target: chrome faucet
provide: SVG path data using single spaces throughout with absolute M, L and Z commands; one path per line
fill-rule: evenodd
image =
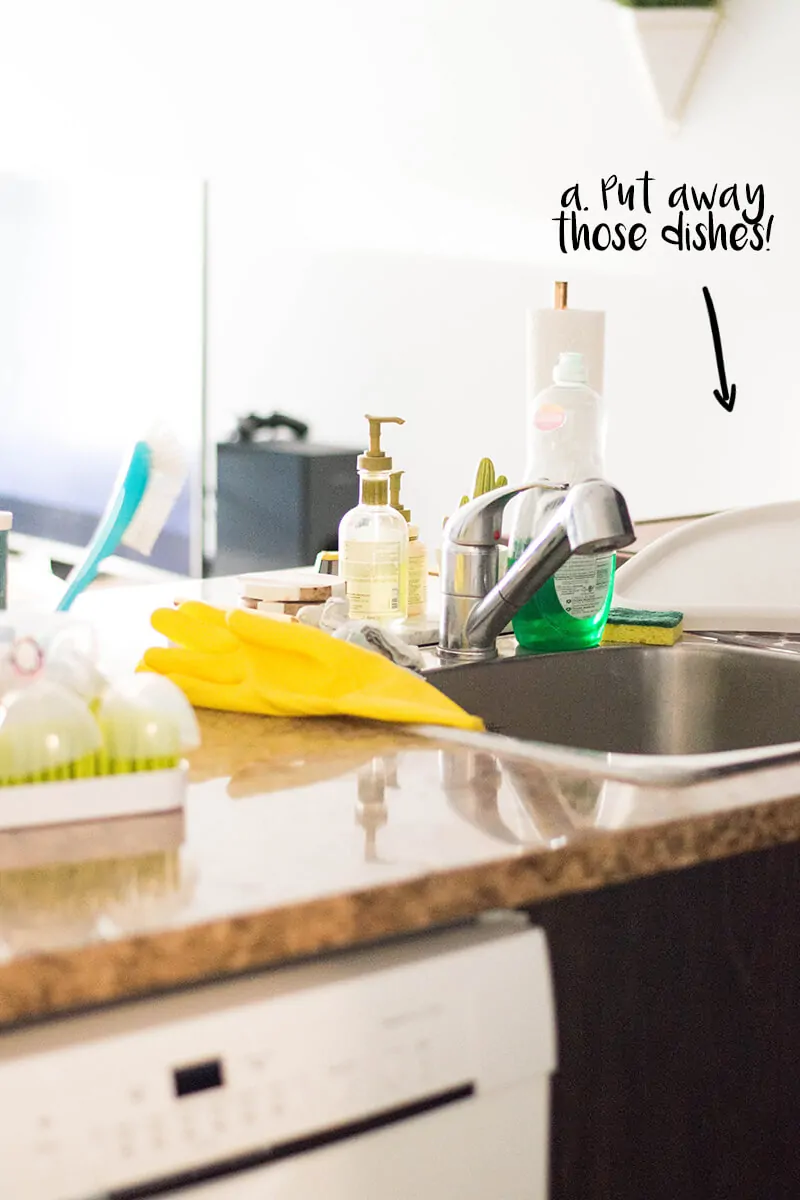
M 497 654 L 496 639 L 517 612 L 572 555 L 610 552 L 632 543 L 635 537 L 627 505 L 621 493 L 603 480 L 589 480 L 569 487 L 542 482 L 496 489 L 461 507 L 445 525 L 441 565 L 441 608 L 439 654 L 473 660 L 492 658 Z M 541 531 L 499 582 L 499 548 L 504 510 L 511 499 L 534 491 L 542 523 Z

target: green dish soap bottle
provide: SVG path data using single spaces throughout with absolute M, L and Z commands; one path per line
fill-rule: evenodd
M 606 426 L 602 398 L 588 387 L 586 366 L 582 353 L 562 352 L 553 373 L 554 384 L 532 400 L 528 423 L 528 458 L 525 476 L 528 482 L 545 481 L 570 485 L 587 479 L 603 477 Z M 585 649 L 597 646 L 601 641 L 612 601 L 616 558 L 614 554 L 573 555 L 515 615 L 511 625 L 519 645 L 525 650 L 543 652 Z M 553 498 L 533 492 L 517 500 L 509 540 L 509 568 L 519 558 L 552 513 Z

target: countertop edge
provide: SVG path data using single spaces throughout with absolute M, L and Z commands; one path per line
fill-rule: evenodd
M 39 1019 L 60 1016 L 103 1005 L 135 1000 L 175 989 L 281 965 L 319 954 L 455 923 L 498 908 L 526 908 L 562 895 L 586 892 L 795 842 L 800 838 L 800 800 L 799 796 L 629 829 L 597 831 L 560 848 L 537 850 L 485 863 L 421 874 L 411 879 L 211 921 L 63 951 L 24 956 L 0 966 L 0 1031 Z

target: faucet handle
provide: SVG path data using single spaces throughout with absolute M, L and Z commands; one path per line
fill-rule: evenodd
M 567 490 L 567 484 L 552 484 L 548 482 L 533 482 L 520 485 L 508 485 L 479 496 L 457 510 L 447 521 L 444 531 L 444 542 L 461 546 L 486 547 L 495 546 L 501 537 L 504 511 L 509 502 L 522 493 L 535 489 L 544 491 L 563 492 Z

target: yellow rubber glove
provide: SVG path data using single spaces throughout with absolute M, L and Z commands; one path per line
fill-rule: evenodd
M 180 687 L 195 707 L 280 716 L 320 716 L 345 715 L 396 723 L 441 725 L 482 731 L 483 721 L 470 715 L 421 678 L 376 653 L 345 642 L 319 630 L 297 623 L 286 623 L 244 610 L 225 611 L 191 600 L 174 609 L 158 609 L 151 618 L 152 627 L 177 646 L 148 649 L 139 668 L 165 675 Z

